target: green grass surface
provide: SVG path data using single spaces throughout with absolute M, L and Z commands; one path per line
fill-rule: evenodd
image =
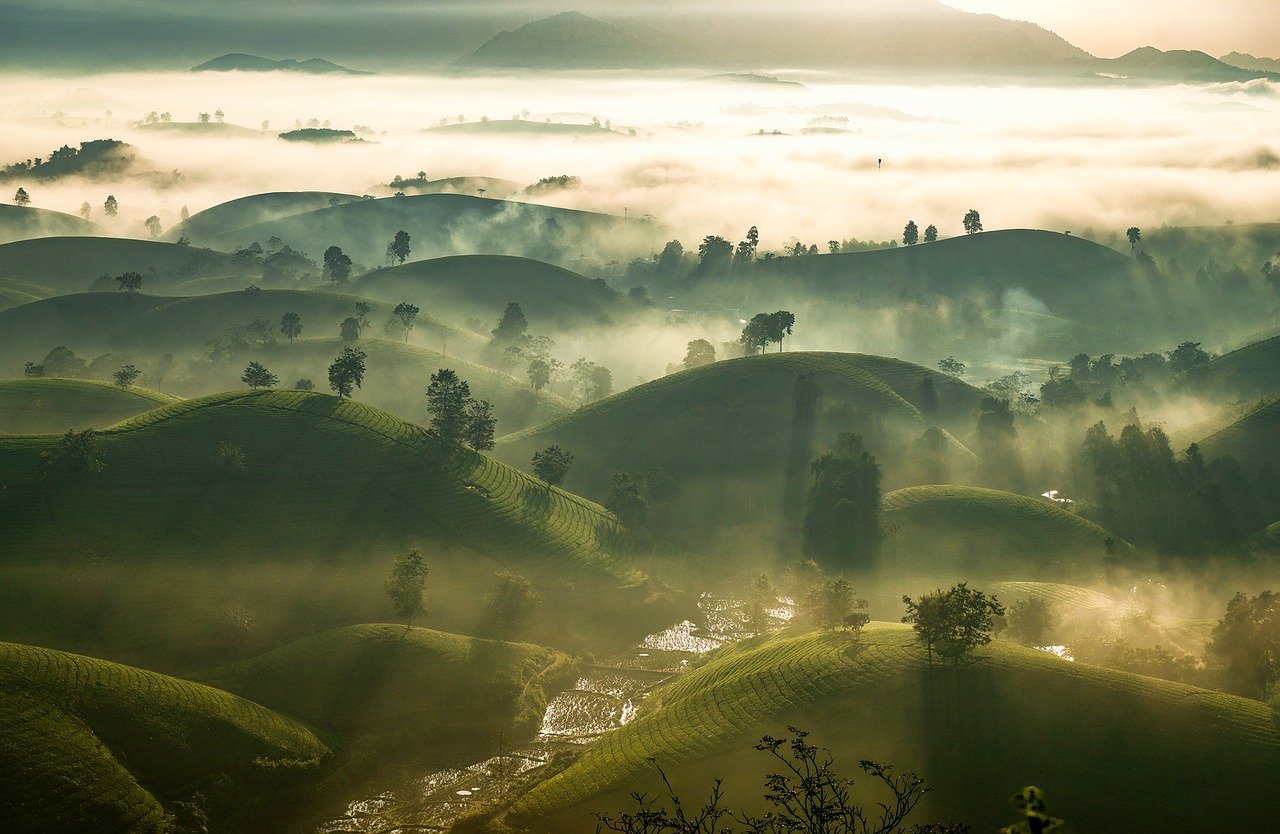
M 60 212 L 27 206 L 0 204 L 0 244 L 29 239 L 56 236 L 95 234 L 100 229 L 96 225 L 81 218 Z
M 1181 381 L 1188 394 L 1219 399 L 1227 398 L 1256 399 L 1280 390 L 1280 336 L 1275 336 L 1242 347 L 1218 357 L 1186 374 Z
M 166 820 L 175 803 L 203 793 L 215 831 L 261 830 L 274 814 L 272 807 L 311 781 L 329 750 L 307 727 L 259 705 L 211 687 L 105 661 L 34 647 L 0 642 L 0 789 L 9 830 L 27 832 L 159 832 L 172 830 Z
M 126 418 L 174 401 L 176 397 L 134 386 L 126 387 L 98 381 L 50 378 L 0 380 L 0 433 L 27 434 L 49 434 L 88 428 L 104 428 Z
M 350 292 L 392 303 L 401 300 L 423 299 L 456 321 L 475 316 L 484 322 L 496 324 L 507 303 L 513 301 L 520 303 L 535 333 L 552 326 L 568 326 L 594 322 L 602 316 L 620 317 L 630 310 L 615 290 L 561 267 L 525 258 L 487 255 L 461 255 L 417 262 L 367 273 L 353 282 Z
M 913 821 L 960 820 L 987 831 L 1011 820 L 1005 801 L 1020 786 L 1033 783 L 1049 791 L 1053 809 L 1079 831 L 1139 832 L 1245 829 L 1280 810 L 1272 779 L 1280 760 L 1280 728 L 1276 711 L 1263 703 L 1058 659 L 1045 653 L 997 641 L 960 668 L 929 664 L 906 625 L 871 624 L 860 639 L 844 633 L 783 634 L 729 647 L 647 699 L 636 721 L 605 737 L 568 769 L 541 784 L 520 801 L 515 811 L 539 831 L 592 831 L 592 810 L 628 808 L 626 790 L 658 788 L 652 758 L 662 765 L 689 802 L 701 800 L 714 777 L 723 775 L 730 806 L 759 806 L 763 774 L 771 769 L 765 756 L 748 749 L 761 734 L 782 734 L 789 723 L 815 731 L 814 740 L 831 750 L 843 772 L 854 776 L 858 759 L 870 758 L 919 772 L 933 787 Z
M 484 640 L 422 628 L 407 629 L 399 624 L 365 624 L 327 631 L 240 662 L 201 673 L 196 678 L 294 717 L 341 739 L 344 745 L 378 743 L 385 747 L 464 739 L 502 729 L 510 733 L 529 734 L 536 731 L 546 706 L 546 689 L 573 671 L 567 656 L 539 646 Z
M 335 199 L 342 202 L 358 199 L 357 195 L 336 192 L 304 191 L 300 192 L 272 192 L 250 195 L 221 203 L 192 214 L 187 220 L 172 228 L 166 235 L 166 239 L 175 240 L 184 234 L 197 244 L 221 234 L 235 231 L 244 227 L 326 207 Z M 247 239 L 245 246 L 253 241 Z M 259 243 L 266 244 L 266 238 Z
M 884 565 L 889 571 L 907 574 L 935 575 L 940 571 L 966 577 L 1023 576 L 1041 578 L 1045 576 L 1088 576 L 1102 569 L 1107 532 L 1090 521 L 1046 499 L 1029 497 L 990 489 L 950 485 L 907 487 L 884 496 L 884 522 L 892 531 L 886 543 Z M 1120 560 L 1134 553 L 1132 546 L 1117 537 Z
M 138 272 L 144 276 L 144 292 L 164 291 L 182 281 L 209 275 L 249 274 L 234 263 L 230 255 L 220 252 L 158 241 L 84 236 L 80 237 L 48 237 L 0 244 L 0 278 L 25 282 L 45 287 L 56 293 L 75 293 L 96 290 L 115 290 L 114 277 L 128 271 Z
M 1280 396 L 1271 396 L 1257 403 L 1231 424 L 1197 438 L 1207 460 L 1226 455 L 1234 456 L 1249 474 L 1264 464 L 1280 467 Z
M 55 293 L 50 288 L 39 285 L 6 278 L 0 280 L 0 310 L 6 309 L 46 298 Z

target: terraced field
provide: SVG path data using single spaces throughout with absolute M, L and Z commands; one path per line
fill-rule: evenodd
M 4 796 L 6 826 L 21 832 L 170 832 L 176 804 L 203 793 L 210 818 L 218 830 L 267 830 L 274 815 L 272 807 L 313 782 L 330 751 L 307 727 L 259 705 L 214 688 L 100 660 L 39 648 L 0 642 L 0 796 Z
M 0 469 L 5 487 L 0 507 L 0 529 L 12 553 L 43 554 L 95 552 L 101 555 L 187 557 L 300 557 L 360 553 L 421 542 L 448 545 L 519 565 L 533 576 L 599 577 L 630 584 L 643 578 L 614 544 L 620 535 L 613 517 L 594 503 L 546 485 L 477 453 L 444 447 L 425 430 L 373 407 L 320 394 L 273 391 L 226 393 L 156 408 L 100 433 L 101 471 L 40 482 L 41 453 L 54 447 L 56 437 L 0 437 Z
M 635 721 L 600 740 L 567 769 L 536 787 L 514 808 L 517 819 L 541 831 L 592 831 L 592 811 L 628 808 L 627 791 L 657 788 L 655 758 L 689 802 L 703 799 L 713 777 L 723 775 L 730 806 L 758 807 L 763 776 L 770 768 L 767 758 L 748 749 L 760 735 L 784 733 L 788 724 L 814 729 L 816 742 L 829 747 L 843 771 L 853 776 L 858 759 L 869 758 L 917 771 L 933 786 L 913 821 L 960 820 L 987 831 L 1006 821 L 1005 798 L 1020 785 L 1033 783 L 1049 789 L 1055 811 L 1081 830 L 1104 832 L 1161 832 L 1172 818 L 1182 830 L 1226 830 L 1280 810 L 1271 780 L 1280 759 L 1280 718 L 1272 707 L 1253 701 L 1062 660 L 1050 654 L 999 642 L 980 650 L 974 660 L 957 668 L 929 665 L 907 626 L 875 623 L 860 638 L 844 633 L 785 633 L 728 647 L 647 700 Z M 1104 779 L 1097 771 L 1098 760 L 1112 763 Z
M 535 332 L 554 326 L 564 327 L 591 323 L 603 316 L 618 318 L 629 312 L 621 295 L 608 286 L 558 266 L 520 257 L 485 255 L 461 255 L 417 262 L 370 272 L 355 280 L 350 288 L 353 293 L 393 303 L 408 299 L 429 301 L 432 309 L 446 311 L 449 318 L 460 322 L 473 316 L 496 324 L 507 303 L 513 301 L 520 303 Z
M 1100 569 L 1106 552 L 1104 544 L 1109 534 L 1100 527 L 1050 501 L 983 488 L 948 485 L 909 487 L 884 496 L 884 522 L 891 530 L 884 561 L 886 570 L 900 574 L 936 575 L 939 570 L 960 576 L 994 578 L 1011 575 L 1088 577 Z M 1134 552 L 1131 545 L 1116 538 L 1120 559 Z
M 133 386 L 125 387 L 97 381 L 49 378 L 0 380 L 0 433 L 27 434 L 50 434 L 87 428 L 104 428 L 126 418 L 177 400 L 173 396 Z
M 199 674 L 198 679 L 300 719 L 341 738 L 344 745 L 378 743 L 383 749 L 486 736 L 500 730 L 520 737 L 536 732 L 546 706 L 547 688 L 574 674 L 574 666 L 565 655 L 538 646 L 484 640 L 420 628 L 406 629 L 403 625 L 369 624 L 326 631 L 247 660 Z
M 20 240 L 0 245 L 0 279 L 16 280 L 47 287 L 58 293 L 74 293 L 117 289 L 111 278 L 128 271 L 140 272 L 144 277 L 144 289 L 149 292 L 164 292 L 177 283 L 194 278 L 215 275 L 249 275 L 258 273 L 235 263 L 231 255 L 221 252 L 164 242 L 110 237 L 63 236 Z

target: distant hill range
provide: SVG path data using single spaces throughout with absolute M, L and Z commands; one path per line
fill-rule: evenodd
M 680 17 L 678 24 L 659 19 L 598 19 L 574 11 L 556 14 L 495 35 L 454 62 L 459 67 L 567 69 L 586 68 L 712 67 L 729 68 L 772 66 L 819 67 L 855 67 L 892 73 L 1009 74 L 1037 76 L 1207 83 L 1248 80 L 1259 77 L 1279 79 L 1277 62 L 1232 53 L 1237 61 L 1220 60 L 1199 51 L 1161 51 L 1147 46 L 1115 59 L 1098 58 L 1033 23 L 959 11 L 932 0 L 907 0 L 891 3 L 873 0 L 848 13 L 833 16 L 798 12 L 779 27 L 777 17 L 748 12 L 730 17 L 705 15 L 695 11 Z M 753 75 L 721 76 L 739 81 Z
M 1265 57 L 1257 57 L 1247 53 L 1233 52 L 1221 56 L 1219 60 L 1226 64 L 1248 70 L 1259 70 L 1276 73 L 1280 73 L 1280 59 Z
M 192 68 L 190 72 L 223 71 L 264 72 L 273 71 L 286 71 L 313 74 L 373 75 L 372 72 L 351 69 L 320 58 L 313 58 L 301 61 L 294 59 L 274 60 L 257 56 L 239 53 L 230 53 L 211 60 Z

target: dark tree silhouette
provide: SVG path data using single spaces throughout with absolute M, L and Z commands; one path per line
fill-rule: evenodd
M 486 400 L 470 400 L 467 405 L 465 413 L 466 425 L 464 433 L 464 439 L 474 450 L 482 452 L 493 449 L 495 444 L 494 440 L 496 428 L 496 420 L 493 415 L 491 404 Z
M 768 320 L 767 335 L 769 342 L 779 343 L 779 352 L 783 351 L 783 343 L 786 336 L 791 335 L 796 319 L 795 315 L 788 311 L 782 310 L 769 315 Z
M 330 245 L 323 254 L 323 268 L 326 278 L 331 282 L 338 285 L 344 285 L 349 281 L 353 263 L 350 257 L 345 254 L 341 248 L 335 245 Z
M 154 240 L 160 236 L 162 229 L 160 220 L 158 216 L 153 215 L 146 218 L 143 225 L 147 230 Z
M 343 342 L 355 342 L 360 338 L 362 327 L 358 318 L 352 316 L 344 319 L 340 324 L 340 336 Z
M 484 601 L 484 612 L 480 633 L 488 637 L 503 640 L 513 640 L 521 636 L 539 607 L 541 599 L 527 579 L 509 571 L 504 571 L 495 575 L 494 585 L 486 595 Z
M 713 363 L 716 359 L 715 348 L 713 344 L 705 339 L 697 339 L 687 343 L 686 355 L 682 363 L 685 369 L 689 369 Z
M 1000 834 L 1049 834 L 1062 829 L 1065 823 L 1062 819 L 1055 818 L 1050 815 L 1042 791 L 1034 786 L 1026 786 L 1009 800 L 1018 810 L 1022 818 L 1018 823 L 1001 829 Z
M 823 455 L 812 464 L 813 481 L 808 492 L 803 523 L 803 547 L 806 556 L 821 563 L 849 568 L 869 566 L 878 555 L 883 536 L 881 501 L 881 471 L 875 456 L 865 449 L 861 436 L 844 432 L 839 437 L 835 451 Z
M 649 511 L 648 503 L 642 495 L 643 484 L 640 478 L 629 472 L 619 472 L 612 476 L 606 496 L 605 506 L 615 514 L 623 525 L 633 532 L 641 532 L 647 527 Z
M 349 347 L 343 347 L 342 352 L 330 366 L 328 374 L 330 388 L 344 398 L 352 396 L 353 388 L 361 387 L 366 368 L 365 362 L 367 355 L 364 351 L 356 350 Z
M 534 454 L 532 458 L 532 464 L 535 475 L 550 486 L 560 486 L 569 472 L 575 456 L 554 444 Z
M 723 274 L 731 265 L 734 252 L 733 245 L 723 237 L 713 235 L 705 238 L 699 247 L 699 262 L 693 274 L 700 277 Z
M 970 209 L 963 218 L 963 225 L 967 234 L 974 234 L 983 231 L 983 226 L 979 212 L 975 209 Z
M 761 353 L 771 340 L 770 336 L 773 330 L 773 323 L 769 314 L 763 313 L 758 313 L 746 324 L 741 333 L 740 340 L 748 354 Z
M 953 357 L 950 356 L 941 360 L 937 364 L 938 369 L 944 373 L 951 376 L 960 377 L 964 376 L 966 367 L 964 363 L 958 361 Z
M 1206 649 L 1207 656 L 1226 687 L 1232 692 L 1265 701 L 1270 699 L 1280 681 L 1280 594 L 1265 590 L 1254 598 L 1238 592 L 1229 602 L 1223 617 L 1215 626 Z
M 296 390 L 308 392 L 314 390 L 314 382 L 309 378 L 301 378 L 296 381 L 294 387 Z
M 118 202 L 113 195 L 108 195 L 104 203 L 104 214 L 108 217 L 114 217 L 118 215 Z
M 494 341 L 502 345 L 520 345 L 528 335 L 528 322 L 519 303 L 513 301 L 508 303 L 497 327 L 491 331 Z
M 903 243 L 907 246 L 913 246 L 917 244 L 919 240 L 919 228 L 913 219 L 905 225 L 903 236 Z
M 120 290 L 125 292 L 134 293 L 141 289 L 143 282 L 143 277 L 140 273 L 130 271 L 116 277 L 115 280 Z
M 241 378 L 242 382 L 252 389 L 267 388 L 273 388 L 278 384 L 279 380 L 277 376 L 269 371 L 265 366 L 258 362 L 254 361 L 248 364 Z
M 281 317 L 280 327 L 280 331 L 289 341 L 292 346 L 295 339 L 300 335 L 303 329 L 301 317 L 297 312 L 287 312 Z
M 142 372 L 133 364 L 126 364 L 118 370 L 113 373 L 113 379 L 116 385 L 123 387 L 128 387 L 134 384 Z
M 414 616 L 426 613 L 423 597 L 429 570 L 418 549 L 414 549 L 405 554 L 397 556 L 394 562 L 390 578 L 385 587 L 385 592 L 390 599 L 396 616 L 405 619 L 407 632 Z
M 1136 256 L 1137 252 L 1136 248 L 1141 239 L 1141 230 L 1137 227 L 1131 227 L 1127 229 L 1126 234 L 1127 238 L 1131 245 L 1131 254 Z
M 406 343 L 410 332 L 413 328 L 414 324 L 414 320 L 421 310 L 416 306 L 407 302 L 399 302 L 393 310 L 393 313 L 399 321 L 403 330 Z
M 468 429 L 468 406 L 470 399 L 470 389 L 468 383 L 461 379 L 452 369 L 439 369 L 431 378 L 426 394 L 428 412 L 430 416 L 429 427 L 437 436 L 447 443 L 454 444 L 460 443 L 465 437 Z
M 387 251 L 388 260 L 395 260 L 402 264 L 407 260 L 411 253 L 410 240 L 410 236 L 405 230 L 400 230 L 395 235 L 392 241 L 388 244 Z
M 81 431 L 67 431 L 58 441 L 52 450 L 41 452 L 42 476 L 50 478 L 58 478 L 95 473 L 102 470 L 105 464 L 101 458 L 98 435 L 92 428 Z
M 902 620 L 913 625 L 918 637 L 926 646 L 930 663 L 935 649 L 956 664 L 976 647 L 991 642 L 994 625 L 994 618 L 1005 614 L 1005 610 L 998 600 L 961 582 L 945 591 L 939 590 L 925 594 L 915 601 L 905 595 L 902 599 L 907 608 L 907 613 Z
M 28 193 L 23 187 L 19 187 L 14 194 L 13 203 L 19 206 L 27 206 L 30 202 L 30 198 Z
M 930 224 L 924 231 L 923 243 L 935 243 L 938 239 L 938 230 L 936 225 Z
M 868 601 L 857 597 L 851 584 L 842 577 L 825 579 L 812 588 L 804 601 L 809 619 L 824 630 L 846 629 L 858 632 L 870 621 L 870 617 L 863 611 L 859 611 L 869 605 Z

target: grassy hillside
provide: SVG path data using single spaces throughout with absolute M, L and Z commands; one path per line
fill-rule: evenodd
M 156 241 L 106 237 L 49 237 L 0 245 L 0 279 L 16 280 L 43 286 L 60 293 L 73 293 L 94 290 L 115 290 L 114 277 L 130 270 L 144 275 L 143 289 L 147 292 L 162 292 L 176 284 L 189 279 L 213 275 L 250 275 L 247 271 L 236 264 L 230 255 L 209 250 Z
M 422 628 L 407 629 L 402 625 L 354 625 L 324 632 L 258 656 L 197 675 L 200 680 L 299 719 L 342 740 L 343 745 L 378 743 L 384 754 L 389 747 L 464 739 L 500 729 L 519 734 L 535 733 L 545 708 L 547 687 L 573 670 L 566 655 L 534 645 L 484 640 Z
M 24 379 L 0 380 L 0 433 L 29 434 L 50 434 L 86 428 L 102 428 L 156 407 L 176 401 L 176 397 L 134 386 L 126 388 L 104 382 L 73 379 L 42 378 Z
M 1231 424 L 1198 439 L 1207 460 L 1226 455 L 1234 456 L 1250 474 L 1263 465 L 1280 466 L 1280 396 L 1271 396 L 1255 404 L 1241 417 Z
M 1048 500 L 982 488 L 947 485 L 910 487 L 887 494 L 884 501 L 885 523 L 894 530 L 887 541 L 885 567 L 891 571 L 909 574 L 991 578 L 1013 574 L 1016 578 L 1085 575 L 1101 570 L 1108 533 L 1088 520 Z M 1121 559 L 1132 553 L 1132 547 L 1117 537 L 1118 555 Z
M 1184 390 L 1196 396 L 1219 399 L 1228 398 L 1255 399 L 1280 390 L 1280 336 L 1275 336 L 1242 347 L 1222 355 L 1188 372 L 1183 379 Z
M 0 310 L 39 300 L 55 293 L 50 288 L 11 279 L 0 279 Z
M 586 406 L 561 419 L 502 438 L 495 455 L 513 465 L 527 467 L 534 452 L 553 444 L 573 452 L 576 461 L 567 481 L 571 488 L 598 499 L 604 496 L 613 473 L 624 471 L 642 474 L 658 470 L 675 480 L 675 492 L 666 498 L 677 515 L 669 525 L 725 526 L 724 535 L 734 536 L 734 527 L 774 526 L 801 501 L 809 483 L 811 461 L 832 447 L 839 431 L 859 432 L 884 466 L 889 483 L 913 483 L 909 447 L 932 422 L 959 427 L 967 424 L 981 394 L 953 378 L 896 360 L 854 354 L 798 353 L 768 354 L 724 361 L 664 377 Z M 933 381 L 941 406 L 928 421 L 916 407 L 925 377 Z M 812 407 L 796 409 L 797 379 L 809 374 L 818 394 Z M 957 464 L 969 462 L 973 455 L 953 440 L 950 451 Z
M 262 290 L 249 293 L 244 290 L 191 297 L 172 297 L 114 292 L 75 294 L 50 298 L 0 312 L 0 361 L 17 371 L 25 361 L 39 361 L 54 345 L 65 345 L 85 359 L 104 351 L 156 355 L 169 351 L 183 361 L 206 355 L 206 342 L 223 336 L 228 328 L 247 325 L 257 318 L 265 319 L 274 338 L 284 339 L 278 328 L 283 313 L 294 312 L 301 315 L 304 337 L 322 337 L 339 334 L 341 320 L 356 314 L 355 306 L 361 299 L 354 296 L 307 290 Z M 437 345 L 447 343 L 450 352 L 476 357 L 486 342 L 483 337 L 423 313 L 416 318 L 413 339 Z M 368 336 L 390 331 L 397 339 L 402 331 L 392 322 L 392 305 L 370 301 Z M 328 364 L 310 374 L 320 384 Z
M 447 312 L 449 318 L 459 321 L 472 317 L 496 324 L 507 303 L 513 301 L 520 303 L 535 332 L 550 325 L 565 326 L 594 322 L 603 316 L 618 317 L 629 310 L 620 294 L 606 285 L 557 266 L 519 257 L 482 255 L 462 255 L 418 262 L 371 272 L 352 282 L 352 293 L 393 303 L 402 300 L 429 300 L 433 309 Z
M 884 761 L 921 774 L 932 787 L 912 821 L 959 820 L 986 831 L 1011 821 L 1006 797 L 1026 783 L 1049 790 L 1052 810 L 1083 832 L 1162 832 L 1173 818 L 1181 830 L 1218 830 L 1245 827 L 1280 810 L 1280 799 L 1270 785 L 1280 759 L 1280 720 L 1275 709 L 1259 702 L 1061 660 L 1046 653 L 997 642 L 960 667 L 930 666 L 905 625 L 871 624 L 860 639 L 844 633 L 783 634 L 730 647 L 648 698 L 636 720 L 587 749 L 577 762 L 524 796 L 515 811 L 540 831 L 593 831 L 592 810 L 628 808 L 627 790 L 660 788 L 650 758 L 661 764 L 688 801 L 702 800 L 713 777 L 723 774 L 730 805 L 749 804 L 762 793 L 763 774 L 772 770 L 768 758 L 749 749 L 762 734 L 780 735 L 789 724 L 813 730 L 815 742 L 830 748 L 844 774 L 855 775 L 858 759 Z M 1105 779 L 1096 770 L 1099 760 L 1110 763 Z
M 262 137 L 264 133 L 258 130 L 225 122 L 198 122 L 157 122 L 139 125 L 138 130 L 147 133 L 157 133 L 170 135 L 227 138 L 229 137 L 242 138 Z
M 277 808 L 292 792 L 311 783 L 329 751 L 305 726 L 259 705 L 214 688 L 100 660 L 33 647 L 0 642 L 0 791 L 5 798 L 6 822 L 10 830 L 28 832 L 171 832 L 166 817 L 197 793 L 204 795 L 213 831 L 267 830 Z
M 55 236 L 90 235 L 97 233 L 99 229 L 96 225 L 79 217 L 46 209 L 6 204 L 0 204 L 0 244 L 28 239 Z
M 413 422 L 424 423 L 428 420 L 425 393 L 431 375 L 443 367 L 453 369 L 468 383 L 473 397 L 490 401 L 494 408 L 498 433 L 512 432 L 566 415 L 574 408 L 571 402 L 547 391 L 535 392 L 525 383 L 499 371 L 459 358 L 454 345 L 449 345 L 450 355 L 404 342 L 377 338 L 359 340 L 358 348 L 368 353 L 368 372 L 358 399 Z M 298 378 L 310 377 L 320 389 L 326 388 L 326 368 L 345 344 L 338 338 L 304 338 L 292 345 L 282 342 L 256 351 L 234 364 L 227 364 L 217 380 L 223 389 L 237 385 L 245 362 L 252 358 L 262 362 L 279 376 L 284 387 L 291 387 Z
M 310 191 L 306 192 L 273 192 L 250 195 L 225 202 L 195 213 L 166 234 L 166 239 L 175 240 L 184 235 L 199 244 L 210 238 L 248 226 L 326 207 L 334 201 L 345 202 L 358 199 L 357 195 L 333 192 Z
M 522 189 L 521 183 L 511 180 L 485 176 L 456 176 L 432 180 L 414 177 L 386 184 L 380 184 L 372 187 L 370 193 L 389 195 L 399 192 L 410 194 L 438 193 L 463 194 L 485 196 L 491 199 L 503 199 L 513 196 Z
M 318 259 L 329 245 L 338 245 L 359 264 L 374 265 L 386 262 L 386 246 L 400 229 L 410 233 L 413 261 L 457 254 L 508 254 L 555 262 L 575 258 L 585 251 L 598 251 L 601 257 L 647 254 L 662 245 L 663 230 L 648 221 L 626 220 L 614 216 L 457 194 L 428 194 L 356 201 L 249 226 L 215 236 L 207 244 L 232 248 L 275 236 Z

